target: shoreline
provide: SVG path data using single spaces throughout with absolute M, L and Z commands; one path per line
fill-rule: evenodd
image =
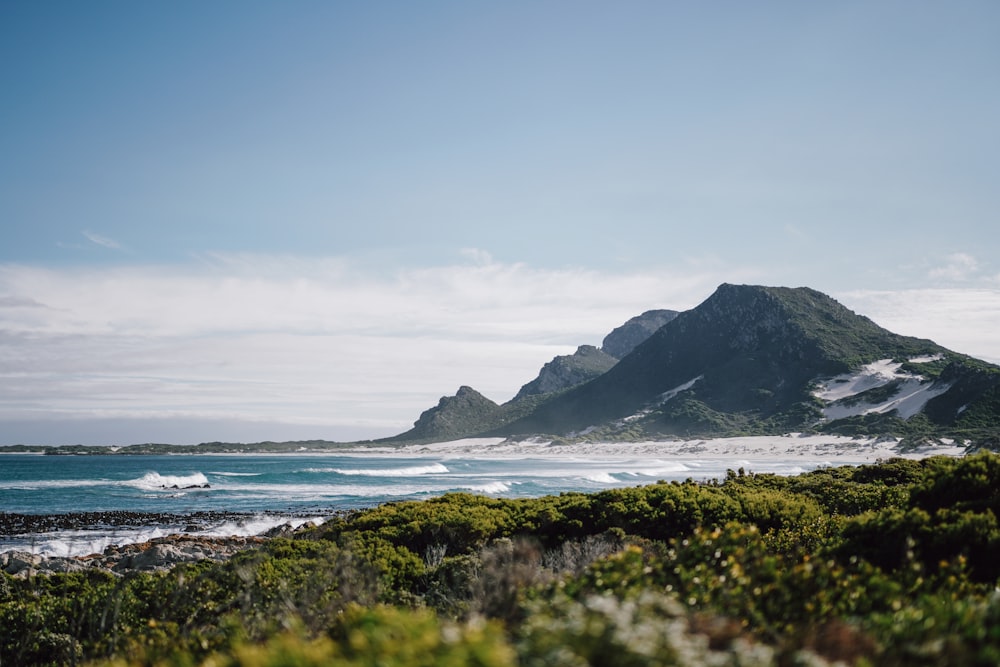
M 323 513 L 200 511 L 188 513 L 125 511 L 52 513 L 44 514 L 0 513 L 0 569 L 12 574 L 27 566 L 55 571 L 77 571 L 76 562 L 102 563 L 105 569 L 113 568 L 123 559 L 156 545 L 188 545 L 187 557 L 178 556 L 174 547 L 162 558 L 143 561 L 155 567 L 165 558 L 196 560 L 258 544 L 269 538 L 288 535 L 304 526 L 320 524 L 339 512 L 334 509 Z M 15 558 L 21 565 L 9 565 L 10 558 Z
M 0 454 L 72 457 L 109 456 L 177 456 L 182 457 L 221 456 L 225 457 L 310 456 L 391 456 L 454 455 L 507 458 L 536 456 L 553 457 L 634 456 L 687 457 L 697 455 L 721 458 L 750 455 L 765 456 L 834 456 L 857 460 L 899 457 L 920 458 L 937 454 L 956 456 L 964 454 L 965 447 L 949 439 L 939 439 L 938 444 L 904 451 L 898 448 L 900 438 L 881 436 L 852 436 L 793 433 L 778 435 L 690 438 L 626 442 L 598 441 L 554 442 L 541 436 L 518 439 L 499 437 L 466 438 L 440 442 L 414 443 L 379 443 L 371 441 L 347 443 L 328 443 L 324 446 L 309 446 L 307 441 L 291 443 L 236 443 L 214 450 L 203 445 L 160 445 L 157 451 L 121 451 L 146 445 L 116 446 L 40 446 L 8 445 L 0 446 Z
M 287 517 L 290 513 L 246 512 L 209 510 L 186 513 L 151 512 L 123 510 L 57 513 L 20 513 L 0 512 L 0 536 L 19 536 L 33 534 L 43 534 L 60 531 L 110 530 L 149 527 L 182 527 L 181 533 L 193 533 L 219 523 L 237 522 L 268 514 Z
M 658 441 L 557 443 L 540 439 L 517 441 L 500 438 L 465 439 L 447 442 L 405 446 L 392 449 L 356 449 L 349 453 L 373 455 L 379 454 L 408 455 L 465 456 L 481 458 L 572 458 L 617 459 L 668 458 L 674 460 L 710 459 L 739 461 L 748 457 L 762 460 L 787 459 L 832 460 L 831 465 L 845 465 L 871 463 L 891 458 L 924 458 L 937 455 L 962 456 L 967 452 L 964 445 L 950 441 L 937 445 L 904 450 L 899 448 L 899 439 L 880 437 L 857 438 L 848 436 L 791 433 L 779 436 L 749 436 Z
M 539 439 L 517 441 L 500 438 L 479 438 L 391 447 L 361 447 L 337 450 L 336 455 L 384 459 L 432 459 L 446 463 L 451 459 L 476 459 L 484 461 L 543 461 L 561 468 L 586 463 L 581 473 L 594 480 L 594 465 L 606 463 L 622 472 L 614 482 L 631 486 L 653 483 L 662 468 L 668 479 L 682 479 L 677 472 L 697 481 L 722 478 L 723 471 L 744 469 L 748 472 L 788 475 L 823 467 L 872 464 L 894 458 L 918 459 L 938 455 L 958 457 L 966 453 L 963 443 L 940 442 L 928 447 L 900 449 L 898 439 L 790 434 L 781 436 L 751 436 L 730 438 L 634 442 L 580 442 L 570 444 Z M 205 543 L 216 540 L 253 538 L 273 534 L 285 534 L 308 522 L 321 523 L 342 509 L 312 507 L 307 510 L 228 510 L 223 507 L 185 512 L 122 510 L 36 513 L 30 512 L 0 512 L 0 555 L 14 553 L 29 554 L 32 560 L 39 558 L 73 559 L 160 540 L 197 540 L 203 552 L 212 553 Z M 276 456 L 300 456 L 305 451 Z
M 208 560 L 218 562 L 228 559 L 241 551 L 261 546 L 270 536 L 241 536 L 213 537 L 177 534 L 173 534 L 144 541 L 109 545 L 101 551 L 82 555 L 55 555 L 22 550 L 12 550 L 0 552 L 0 570 L 14 577 L 26 578 L 39 574 L 67 573 L 100 570 L 119 576 L 135 571 L 153 571 L 169 569 L 178 564 Z

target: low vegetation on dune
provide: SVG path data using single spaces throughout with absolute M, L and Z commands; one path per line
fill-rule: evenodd
M 180 565 L 166 572 L 113 575 L 104 571 L 11 577 L 0 573 L 0 665 L 284 665 L 485 666 L 542 665 L 994 665 L 1000 662 L 1000 456 L 984 453 L 959 459 L 890 460 L 873 465 L 822 469 L 790 478 L 734 471 L 717 484 L 673 483 L 526 499 L 500 499 L 456 493 L 421 502 L 400 502 L 353 513 L 242 552 L 224 562 Z

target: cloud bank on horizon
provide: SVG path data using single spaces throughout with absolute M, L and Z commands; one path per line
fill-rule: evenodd
M 251 256 L 207 256 L 199 266 L 35 267 L 0 264 L 0 331 L 0 416 L 3 444 L 32 444 L 236 441 L 323 439 L 347 440 L 392 435 L 407 429 L 420 412 L 466 383 L 497 401 L 507 400 L 554 355 L 571 353 L 579 343 L 599 345 L 604 335 L 630 317 L 651 308 L 687 309 L 707 298 L 719 282 L 759 282 L 759 271 L 729 267 L 615 273 L 578 269 L 541 269 L 497 262 L 479 250 L 450 265 L 402 269 L 389 276 L 353 265 L 350 260 Z M 835 293 L 843 303 L 897 332 L 928 337 L 951 348 L 1000 362 L 1000 345 L 993 334 L 1000 326 L 1000 289 L 983 287 Z
M 551 357 L 600 340 L 610 329 L 647 308 L 693 308 L 724 281 L 815 287 L 897 333 L 927 337 L 957 351 L 1000 362 L 1000 233 L 1000 79 L 999 4 L 987 0 L 917 7 L 894 1 L 805 5 L 780 2 L 708 6 L 667 3 L 396 3 L 78 3 L 57 1 L 0 5 L 0 357 L 0 443 L 110 443 L 377 437 L 402 431 L 440 396 L 468 383 L 495 400 L 506 400 Z

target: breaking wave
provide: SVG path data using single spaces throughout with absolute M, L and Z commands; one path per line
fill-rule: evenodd
M 485 483 L 487 484 L 463 486 L 463 489 L 475 492 L 493 494 L 505 493 L 510 491 L 510 485 L 504 482 L 494 481 L 496 482 Z
M 161 475 L 156 472 L 150 472 L 137 479 L 126 481 L 124 485 L 144 490 L 155 491 L 168 489 L 170 490 L 205 487 L 209 484 L 205 475 L 200 472 L 185 476 Z
M 311 469 L 307 472 L 321 472 L 334 473 L 342 475 L 364 476 L 371 477 L 414 477 L 423 475 L 449 473 L 449 469 L 442 464 L 438 463 L 427 465 L 420 465 L 396 468 L 380 469 L 351 469 L 339 468 Z
M 651 477 L 675 474 L 691 471 L 691 465 L 698 466 L 693 462 L 686 464 L 678 462 L 657 462 L 656 467 L 651 467 L 633 472 L 632 474 Z
M 596 472 L 582 477 L 583 480 L 604 484 L 614 484 L 619 481 L 609 473 L 603 472 Z

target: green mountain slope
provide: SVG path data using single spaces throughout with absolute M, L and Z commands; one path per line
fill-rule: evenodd
M 414 428 L 397 439 L 464 437 L 473 435 L 518 436 L 542 434 L 620 439 L 671 436 L 712 436 L 820 431 L 854 434 L 905 436 L 914 440 L 947 435 L 983 441 L 1000 437 L 1000 367 L 947 350 L 931 341 L 892 333 L 814 289 L 722 284 L 704 303 L 671 319 L 614 365 L 590 380 L 562 390 L 520 396 L 501 407 L 466 388 L 423 415 Z
M 455 396 L 442 397 L 437 406 L 424 411 L 411 429 L 393 439 L 412 441 L 427 440 L 446 440 L 459 438 L 498 426 L 501 422 L 500 418 L 501 410 L 500 406 L 470 387 L 461 386 Z
M 656 405 L 657 397 L 694 382 L 669 399 L 662 421 L 662 431 L 701 431 L 699 424 L 713 421 L 713 413 L 744 415 L 757 419 L 768 418 L 781 412 L 807 409 L 796 404 L 813 402 L 808 389 L 813 378 L 846 372 L 858 364 L 888 357 L 937 353 L 943 350 L 931 342 L 892 334 L 813 289 L 723 285 L 705 302 L 668 323 L 603 376 L 560 397 L 509 428 L 509 432 L 561 432 L 580 429 L 631 416 Z
M 768 287 L 724 284 L 701 305 L 677 316 L 601 377 L 558 396 L 522 419 L 504 427 L 502 434 L 550 433 L 563 434 L 598 427 L 637 430 L 645 435 L 714 435 L 740 432 L 761 433 L 808 429 L 823 423 L 822 402 L 813 395 L 817 379 L 846 373 L 877 360 L 939 357 L 953 364 L 954 381 L 965 373 L 959 356 L 928 340 L 898 335 L 888 331 L 823 294 L 808 288 Z M 947 394 L 935 399 L 937 422 L 945 424 Z M 968 400 L 978 390 L 970 382 Z

